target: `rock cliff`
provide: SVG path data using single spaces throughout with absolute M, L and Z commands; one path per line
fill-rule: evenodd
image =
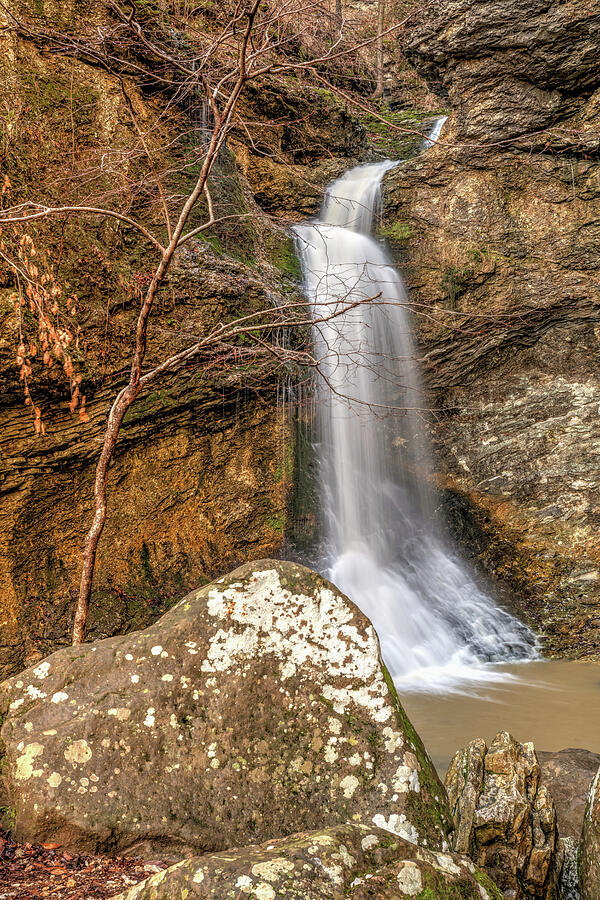
M 278 377 L 270 371 L 254 376 L 230 366 L 230 372 L 193 369 L 166 379 L 140 398 L 126 419 L 110 478 L 110 513 L 98 560 L 90 625 L 91 637 L 100 637 L 150 622 L 183 591 L 245 559 L 274 553 L 283 544 L 293 465 L 293 428 L 278 404 Z M 140 241 L 120 225 L 64 220 L 37 229 L 38 248 L 47 250 L 59 284 L 77 295 L 77 324 L 82 328 L 79 364 L 89 423 L 69 414 L 69 390 L 51 373 L 33 373 L 32 393 L 45 418 L 46 436 L 35 436 L 15 364 L 19 327 L 10 299 L 16 284 L 9 269 L 0 267 L 0 597 L 0 673 L 8 674 L 41 657 L 67 638 L 78 580 L 83 537 L 90 523 L 93 472 L 106 413 L 125 374 L 139 294 L 153 264 Z M 129 105 L 142 125 L 159 148 L 173 198 L 184 197 L 194 173 L 181 163 L 194 140 L 202 140 L 201 115 L 191 102 L 178 104 L 129 82 L 124 86 L 87 58 L 51 52 L 28 28 L 76 29 L 79 37 L 106 24 L 106 4 L 12 1 L 0 16 L 0 77 L 8 111 L 0 117 L 0 183 L 11 185 L 3 204 L 29 198 L 72 203 L 116 196 L 154 227 L 160 215 L 145 181 L 135 183 L 140 148 Z M 164 358 L 164 347 L 181 344 L 216 320 L 282 303 L 295 295 L 298 270 L 289 234 L 270 214 L 275 211 L 296 219 L 318 208 L 321 187 L 366 148 L 363 127 L 325 92 L 282 79 L 276 89 L 268 81 L 242 98 L 240 121 L 214 172 L 212 191 L 217 216 L 239 214 L 242 218 L 216 227 L 207 241 L 198 241 L 182 253 L 150 328 L 148 363 Z M 161 18 L 162 5 L 140 3 L 138 13 Z
M 383 228 L 406 275 L 412 292 L 426 378 L 437 413 L 432 424 L 440 484 L 448 489 L 448 506 L 458 534 L 475 549 L 488 572 L 511 586 L 522 614 L 545 634 L 547 652 L 597 656 L 600 648 L 600 545 L 598 541 L 600 486 L 598 479 L 600 334 L 598 326 L 600 251 L 600 5 L 596 2 L 453 0 L 429 7 L 407 41 L 406 51 L 417 69 L 454 109 L 437 146 L 388 174 L 386 185 L 386 210 Z

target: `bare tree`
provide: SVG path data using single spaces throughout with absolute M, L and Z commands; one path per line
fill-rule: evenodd
M 85 420 L 85 397 L 80 397 L 78 376 L 74 374 L 69 347 L 78 339 L 67 323 L 60 327 L 60 288 L 50 271 L 43 272 L 35 258 L 36 246 L 26 229 L 42 221 L 79 217 L 117 221 L 122 227 L 135 230 L 155 259 L 140 298 L 128 379 L 110 407 L 94 481 L 94 517 L 85 541 L 79 591 L 73 629 L 73 644 L 84 640 L 97 551 L 107 517 L 109 469 L 125 415 L 141 392 L 163 374 L 179 370 L 195 359 L 206 361 L 239 359 L 240 355 L 259 363 L 266 360 L 299 366 L 319 366 L 308 350 L 285 349 L 276 341 L 275 332 L 315 325 L 304 301 L 286 303 L 213 325 L 205 333 L 150 368 L 145 367 L 149 321 L 180 249 L 223 220 L 215 214 L 209 179 L 232 128 L 239 123 L 239 102 L 247 83 L 286 73 L 324 73 L 332 62 L 360 52 L 371 40 L 351 44 L 341 34 L 324 44 L 318 26 L 319 4 L 300 0 L 226 0 L 209 33 L 187 18 L 184 38 L 175 46 L 153 22 L 151 26 L 139 20 L 133 0 L 106 0 L 106 23 L 88 34 L 61 32 L 17 20 L 3 7 L 12 28 L 53 52 L 94 63 L 119 79 L 139 140 L 140 156 L 145 162 L 144 180 L 152 180 L 162 220 L 161 227 L 152 227 L 133 211 L 106 204 L 54 205 L 31 201 L 5 206 L 0 215 L 0 228 L 22 229 L 16 258 L 9 253 L 5 242 L 0 242 L 0 253 L 16 274 L 18 289 L 16 304 L 20 312 L 28 306 L 37 319 L 41 344 L 48 366 L 58 357 L 71 381 L 72 405 Z M 148 133 L 139 122 L 127 86 L 141 82 L 161 92 L 171 106 L 190 96 L 204 105 L 207 137 L 194 151 L 198 173 L 190 192 L 180 201 L 170 196 Z M 36 430 L 43 431 L 40 411 L 31 400 L 29 382 L 34 345 L 21 340 L 17 356 L 27 399 L 34 409 Z M 323 320 L 343 314 L 355 302 L 350 299 L 323 313 Z M 200 224 L 191 223 L 191 217 L 201 204 L 205 214 Z M 238 338 L 251 336 L 251 345 L 240 349 Z M 383 41 L 383 27 L 380 22 L 376 41 Z M 67 306 L 76 307 L 77 298 L 67 298 Z M 9 184 L 5 182 L 4 195 L 9 196 Z M 297 46 L 306 48 L 299 56 Z

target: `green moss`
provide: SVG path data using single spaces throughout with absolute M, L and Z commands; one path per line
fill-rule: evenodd
M 361 117 L 361 121 L 367 132 L 370 144 L 378 151 L 390 158 L 397 159 L 403 159 L 415 154 L 421 147 L 423 139 L 422 126 L 423 121 L 447 114 L 446 110 L 427 112 L 413 108 L 393 109 L 384 101 L 377 103 L 376 114 L 366 113 Z
M 475 870 L 474 877 L 479 884 L 487 891 L 491 899 L 492 900 L 503 900 L 503 894 L 500 890 L 487 874 L 479 870 Z
M 10 806 L 0 807 L 0 827 L 10 833 L 14 828 L 16 820 L 16 809 Z
M 379 229 L 379 234 L 383 237 L 394 242 L 403 242 L 409 240 L 412 235 L 412 231 L 411 227 L 408 223 L 400 222 L 396 222 Z
M 300 282 L 302 274 L 300 263 L 295 252 L 294 243 L 292 238 L 288 237 L 280 244 L 268 248 L 268 254 L 269 262 L 277 268 L 286 277 L 296 282 Z
M 442 290 L 446 296 L 448 305 L 450 309 L 456 309 L 457 303 L 459 299 L 465 291 L 469 282 L 472 278 L 474 273 L 470 265 L 460 269 L 453 267 L 448 267 L 445 271 L 442 277 L 441 284 Z
M 285 526 L 286 518 L 283 512 L 278 513 L 269 515 L 266 520 L 268 526 L 273 530 L 278 533 L 283 533 Z

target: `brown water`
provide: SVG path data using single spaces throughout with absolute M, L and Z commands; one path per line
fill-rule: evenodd
M 442 778 L 454 753 L 474 738 L 482 737 L 489 742 L 498 731 L 507 730 L 519 741 L 533 741 L 538 750 L 553 751 L 573 747 L 600 753 L 600 665 L 559 660 L 506 665 L 495 668 L 513 676 L 515 680 L 470 690 L 470 694 L 433 694 L 417 693 L 400 695 L 403 704 Z

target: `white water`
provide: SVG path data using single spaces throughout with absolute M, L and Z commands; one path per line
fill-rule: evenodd
M 434 145 L 440 137 L 442 130 L 449 116 L 443 116 L 436 119 L 429 133 L 424 142 L 424 150 Z
M 369 616 L 378 631 L 385 660 L 397 684 L 405 690 L 464 690 L 469 683 L 506 678 L 489 664 L 534 657 L 533 638 L 530 631 L 492 601 L 454 551 L 440 525 L 434 522 L 435 495 L 430 485 L 428 444 L 424 426 L 423 399 L 404 285 L 381 243 L 370 235 L 383 175 L 395 164 L 389 161 L 355 168 L 334 183 L 327 192 L 319 221 L 296 228 L 297 244 L 309 298 L 314 301 L 314 339 L 322 376 L 318 386 L 319 441 L 317 450 L 328 554 L 328 576 Z

